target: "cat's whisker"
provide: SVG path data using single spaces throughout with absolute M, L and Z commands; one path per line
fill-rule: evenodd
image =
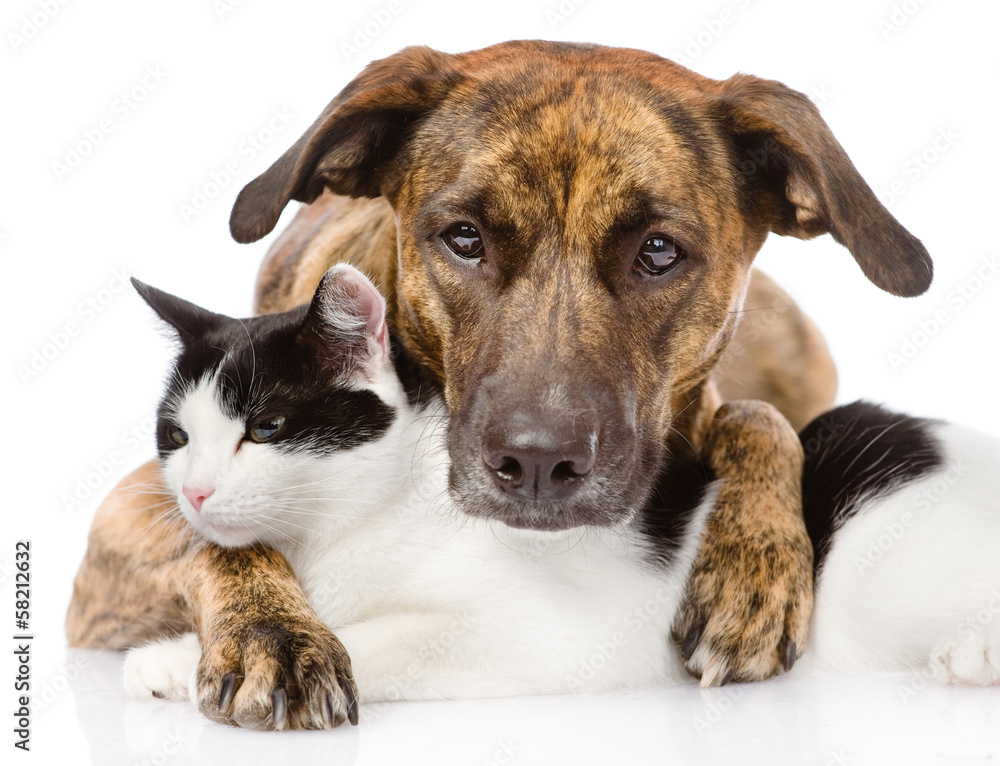
M 385 489 L 387 481 L 392 481 L 386 478 L 372 479 L 363 481 L 351 480 L 346 482 L 342 476 L 336 476 L 327 481 L 288 486 L 276 484 L 268 488 L 267 493 L 274 496 L 283 495 L 294 495 L 315 492 L 325 497 L 330 497 L 328 490 L 347 494 L 352 497 L 358 488 L 371 489 Z M 400 475 L 399 479 L 405 479 L 407 475 Z
M 319 518 L 329 517 L 334 518 L 367 518 L 372 516 L 371 511 L 360 508 L 380 510 L 396 508 L 395 504 L 374 499 L 368 500 L 355 498 L 350 501 L 348 507 L 355 506 L 359 508 L 359 512 L 354 514 L 346 513 L 339 507 L 334 513 L 328 507 L 320 508 L 310 507 L 308 503 L 302 503 L 292 500 L 270 500 L 259 505 L 269 510 L 280 510 L 286 513 L 293 513 L 305 516 L 313 516 Z M 336 498 L 318 498 L 318 502 L 324 505 L 336 500 Z
M 374 501 L 364 503 L 364 510 L 360 509 L 355 513 L 350 513 L 340 509 L 333 511 L 327 509 L 322 511 L 304 510 L 297 506 L 274 504 L 268 504 L 268 509 L 279 510 L 285 513 L 293 513 L 308 516 L 314 516 L 320 518 L 354 518 L 363 519 L 372 517 L 374 511 L 392 510 L 397 508 L 397 504 Z M 352 501 L 351 505 L 362 505 Z
M 286 519 L 271 515 L 262 514 L 254 517 L 253 523 L 263 525 L 268 521 L 277 523 L 282 527 L 288 528 L 288 527 L 311 533 L 312 528 L 296 524 Z M 292 540 L 294 539 L 286 532 L 287 539 Z
M 174 530 L 185 525 L 186 521 L 181 512 L 179 506 L 175 505 L 164 511 L 139 532 L 137 542 L 142 540 L 151 532 L 155 530 L 160 532 L 155 544 L 157 548 L 167 540 L 173 540 L 172 553 L 176 553 L 189 543 L 185 535 L 171 534 Z
M 365 498 L 356 498 L 357 490 L 377 489 L 379 485 L 356 485 L 350 488 L 332 488 L 328 491 L 313 488 L 295 492 L 271 492 L 261 493 L 262 497 L 279 499 L 286 498 L 291 501 L 302 502 L 314 501 L 319 502 L 341 501 L 350 502 L 364 502 Z
M 305 542 L 295 538 L 283 529 L 284 526 L 294 526 L 283 520 L 271 519 L 268 520 L 277 522 L 278 526 L 273 526 L 262 520 L 256 518 L 255 524 L 259 525 L 275 535 L 280 539 L 282 539 L 295 546 L 311 552 L 312 550 Z M 249 525 L 246 526 L 249 530 Z
M 249 401 L 254 401 L 255 387 L 257 382 L 256 365 L 256 350 L 254 341 L 244 320 L 238 320 L 240 325 L 244 331 L 250 344 L 251 354 L 251 380 L 248 395 Z
M 139 531 L 140 537 L 148 531 L 164 521 L 169 519 L 176 514 L 180 514 L 180 509 L 176 502 L 168 506 L 161 512 L 155 515 L 149 523 Z
M 161 508 L 176 504 L 176 499 L 172 496 L 164 494 L 163 499 L 155 502 L 144 502 L 138 507 L 146 511 L 154 511 Z M 148 498 L 149 491 L 138 491 L 134 492 L 122 491 L 116 494 L 121 497 L 132 498 L 137 497 Z

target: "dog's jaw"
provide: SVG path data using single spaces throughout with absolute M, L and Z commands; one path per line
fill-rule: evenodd
M 459 507 L 470 516 L 500 521 L 513 528 L 547 531 L 560 531 L 585 526 L 620 528 L 631 522 L 647 499 L 652 489 L 652 481 L 645 487 L 633 482 L 630 487 L 615 487 L 608 491 L 583 491 L 571 501 L 550 503 L 517 501 L 503 495 L 494 485 L 485 471 L 462 470 L 457 466 L 468 466 L 468 463 L 452 463 L 449 478 L 450 490 Z M 647 462 L 653 467 L 660 462 L 650 458 Z

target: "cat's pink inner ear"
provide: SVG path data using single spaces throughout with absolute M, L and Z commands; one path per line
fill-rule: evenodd
M 364 322 L 362 331 L 369 345 L 373 361 L 381 361 L 389 358 L 389 340 L 386 322 L 386 305 L 384 299 L 375 286 L 364 274 L 355 268 L 346 264 L 339 264 L 328 271 L 328 278 L 337 280 L 346 289 L 334 291 L 335 300 L 348 300 L 350 305 L 332 307 L 335 313 L 342 311 L 352 314 Z
M 385 321 L 386 311 L 385 301 L 375 286 L 358 271 L 357 276 L 363 278 L 363 283 L 358 284 L 358 294 L 359 307 L 362 311 L 361 316 L 367 315 L 365 327 L 365 333 L 373 347 L 373 356 L 376 360 L 381 361 L 389 358 L 389 342 L 387 326 Z

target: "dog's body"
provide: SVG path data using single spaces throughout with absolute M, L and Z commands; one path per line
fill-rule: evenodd
M 878 203 L 808 99 L 773 82 L 739 75 L 724 82 L 710 81 L 651 54 L 590 46 L 520 42 L 454 56 L 413 48 L 372 65 L 339 95 L 304 136 L 236 200 L 231 225 L 237 240 L 253 241 L 270 231 L 290 198 L 311 203 L 275 247 L 261 274 L 256 302 L 261 310 L 279 310 L 307 298 L 330 263 L 348 260 L 370 273 L 389 298 L 389 321 L 431 385 L 441 386 L 450 416 L 451 490 L 464 511 L 523 527 L 620 526 L 636 515 L 668 455 L 701 459 L 723 482 L 675 629 L 703 682 L 765 677 L 790 664 L 804 644 L 812 600 L 812 556 L 801 514 L 799 445 L 783 437 L 788 423 L 765 401 L 721 407 L 713 370 L 726 391 L 770 398 L 800 425 L 831 402 L 833 370 L 812 326 L 768 283 L 760 281 L 755 297 L 782 314 L 768 329 L 744 323 L 745 336 L 727 361 L 747 300 L 753 258 L 769 231 L 807 238 L 827 231 L 848 247 L 872 282 L 898 295 L 920 294 L 930 282 L 930 262 L 922 246 Z M 121 647 L 143 637 L 144 628 L 121 633 L 121 594 L 109 604 L 101 587 L 122 577 L 105 563 L 108 556 L 150 576 L 132 597 L 144 604 L 143 587 L 183 594 L 169 603 L 143 606 L 144 619 L 175 623 L 193 612 L 205 645 L 199 693 L 204 707 L 215 705 L 223 678 L 284 649 L 273 641 L 247 641 L 247 622 L 225 610 L 233 572 L 254 565 L 254 578 L 276 578 L 272 609 L 301 644 L 330 646 L 314 615 L 284 606 L 301 603 L 301 592 L 289 593 L 287 571 L 267 551 L 200 553 L 197 583 L 170 584 L 171 559 L 147 548 L 132 551 L 110 532 L 123 523 L 106 515 L 123 504 L 135 515 L 127 526 L 151 520 L 137 505 L 163 502 L 160 493 L 128 500 L 121 491 L 98 514 L 67 625 L 73 643 Z M 798 355 L 806 372 L 785 379 L 784 362 Z M 228 720 L 256 721 L 250 700 Z

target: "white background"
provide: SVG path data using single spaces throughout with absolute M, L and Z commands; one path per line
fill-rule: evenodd
M 704 695 L 688 688 L 586 698 L 393 706 L 382 715 L 368 709 L 358 730 L 275 739 L 205 724 L 185 706 L 128 704 L 120 691 L 114 655 L 66 653 L 61 623 L 96 502 L 130 469 L 152 455 L 151 419 L 169 357 L 146 308 L 117 275 L 129 274 L 228 314 L 248 314 L 256 270 L 269 242 L 238 246 L 228 235 L 227 219 L 234 195 L 296 139 L 333 95 L 369 61 L 415 43 L 457 52 L 512 38 L 566 39 L 650 49 L 718 79 L 742 71 L 782 81 L 811 95 L 859 169 L 904 225 L 925 242 L 936 263 L 935 285 L 920 299 L 894 299 L 867 282 L 847 252 L 826 236 L 810 242 L 771 237 L 758 261 L 817 319 L 840 366 L 842 402 L 863 396 L 907 411 L 956 420 L 1000 435 L 996 395 L 996 329 L 1000 321 L 1000 278 L 982 265 L 1000 254 L 992 231 L 1000 198 L 996 191 L 1000 6 L 993 2 L 729 0 L 708 3 L 601 0 L 478 4 L 440 0 L 394 0 L 350 3 L 183 0 L 167 4 L 7 0 L 0 15 L 0 125 L 0 260 L 7 271 L 2 311 L 6 505 L 0 561 L 4 604 L 13 604 L 13 540 L 32 540 L 36 695 L 50 698 L 34 715 L 33 758 L 53 764 L 57 754 L 95 763 L 211 763 L 239 750 L 271 759 L 372 763 L 505 763 L 534 763 L 628 760 L 693 762 L 888 763 L 893 751 L 909 762 L 973 762 L 998 753 L 1000 691 L 930 690 L 906 705 L 898 692 L 905 679 L 773 683 Z M 200 193 L 214 198 L 193 216 L 182 212 Z M 88 155 L 64 170 L 71 146 Z

